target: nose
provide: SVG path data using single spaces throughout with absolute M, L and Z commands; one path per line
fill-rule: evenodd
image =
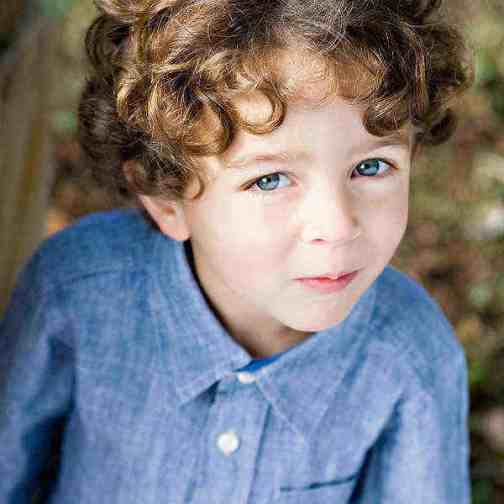
M 334 188 L 327 185 L 325 187 L 311 192 L 306 198 L 300 210 L 301 222 L 300 240 L 307 243 L 326 243 L 332 245 L 343 245 L 356 239 L 362 233 L 352 196 L 345 188 Z

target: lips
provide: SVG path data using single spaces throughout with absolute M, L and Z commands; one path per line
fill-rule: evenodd
M 346 276 L 358 270 L 354 270 L 352 271 L 344 272 L 335 274 L 333 273 L 326 273 L 321 275 L 305 277 L 300 278 L 298 279 L 323 280 L 336 280 Z
M 343 273 L 336 275 L 331 275 L 337 278 L 323 277 L 312 277 L 296 279 L 299 283 L 313 291 L 323 294 L 328 294 L 342 291 L 355 279 L 358 274 L 359 270 L 348 273 Z

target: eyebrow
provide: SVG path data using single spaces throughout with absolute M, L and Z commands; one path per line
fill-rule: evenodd
M 296 160 L 303 157 L 308 157 L 300 153 L 293 153 L 282 151 L 281 152 L 269 153 L 253 153 L 248 155 L 236 157 L 225 163 L 225 169 L 229 171 L 234 171 L 238 170 L 243 171 L 245 170 L 255 163 L 260 162 L 286 162 Z
M 237 156 L 224 163 L 224 168 L 228 171 L 232 172 L 237 171 L 245 171 L 253 166 L 256 162 L 287 162 L 304 158 L 308 158 L 308 155 L 302 152 L 293 152 L 282 151 L 271 153 L 253 153 L 242 156 Z M 407 135 L 399 133 L 384 137 L 365 144 L 363 147 L 358 147 L 354 154 L 356 155 L 378 149 L 379 147 L 394 146 L 404 148 L 409 148 L 409 139 Z

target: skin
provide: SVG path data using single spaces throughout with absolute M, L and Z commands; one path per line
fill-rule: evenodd
M 265 357 L 286 350 L 314 333 L 338 324 L 346 318 L 355 304 L 391 260 L 406 230 L 411 159 L 410 134 L 405 142 L 385 146 L 374 143 L 383 139 L 370 135 L 362 125 L 362 112 L 335 95 L 321 105 L 317 100 L 323 92 L 323 83 L 303 86 L 303 95 L 288 105 L 285 122 L 270 134 L 255 135 L 240 130 L 230 148 L 223 155 L 200 158 L 203 167 L 211 176 L 201 199 L 174 202 L 148 196 L 140 196 L 142 202 L 163 233 L 176 240 L 191 240 L 197 279 L 210 305 L 231 336 L 254 357 Z M 295 278 L 359 270 L 357 277 L 342 291 L 329 294 L 321 294 L 301 284 Z M 270 112 L 269 104 L 258 96 L 248 95 L 237 101 L 238 108 L 249 120 L 259 119 Z M 362 161 L 381 159 L 377 176 L 363 176 Z M 188 188 L 189 197 L 197 192 L 197 185 Z M 240 165 L 244 157 L 249 157 L 248 163 Z

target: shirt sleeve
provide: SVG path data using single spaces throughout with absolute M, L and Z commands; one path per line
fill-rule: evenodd
M 48 470 L 50 459 L 57 455 L 58 444 L 63 428 L 65 415 L 69 407 L 73 382 L 73 354 L 63 337 L 68 331 L 68 321 L 62 309 L 63 295 L 55 288 L 42 293 L 41 281 L 36 259 L 32 259 L 21 275 L 4 317 L 0 324 L 0 504 L 30 504 L 33 497 L 39 494 L 44 472 Z
M 426 504 L 469 504 L 471 499 L 469 467 L 468 392 L 467 366 L 464 352 L 460 349 L 453 358 L 438 362 L 433 383 L 421 384 L 414 379 L 400 400 L 386 428 L 368 453 L 364 467 L 352 500 L 352 504 Z

